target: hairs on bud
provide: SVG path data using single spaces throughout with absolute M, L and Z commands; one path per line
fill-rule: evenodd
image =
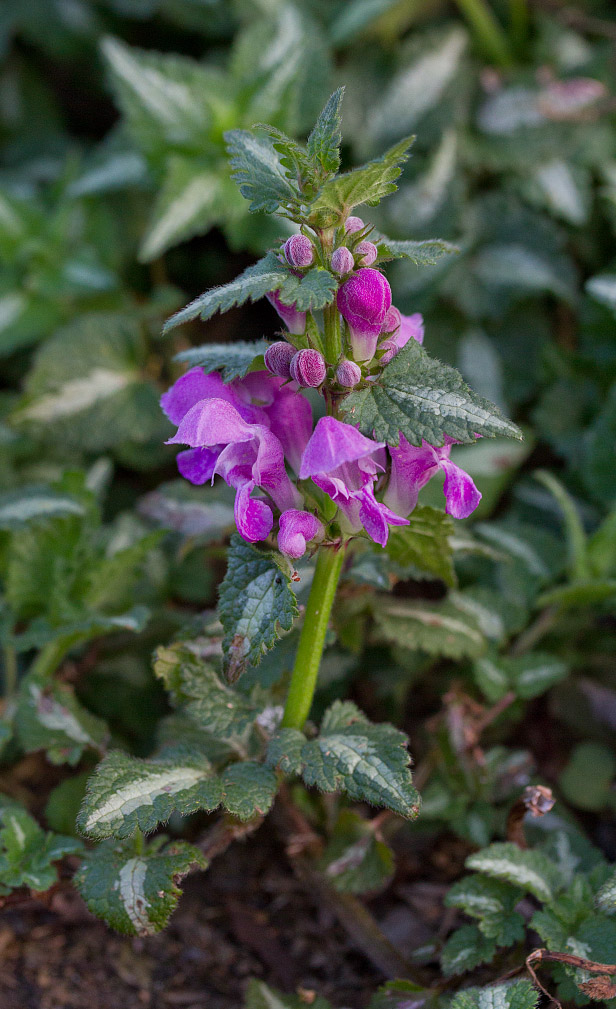
M 346 220 L 344 225 L 346 233 L 353 233 L 362 230 L 365 226 L 364 221 L 360 217 L 354 216 L 349 216 Z
M 316 388 L 322 384 L 326 376 L 326 364 L 323 356 L 319 351 L 312 349 L 303 349 L 294 354 L 290 366 L 291 377 L 302 387 Z
M 369 241 L 362 241 L 356 246 L 355 255 L 359 257 L 359 262 L 360 266 L 367 267 L 371 266 L 377 258 L 378 252 L 376 245 Z
M 272 374 L 279 377 L 286 378 L 290 378 L 290 368 L 291 362 L 296 353 L 296 349 L 290 344 L 285 341 L 279 341 L 270 345 L 265 352 L 264 359 L 267 370 Z
M 341 276 L 350 272 L 354 267 L 354 257 L 350 250 L 345 246 L 341 246 L 334 251 L 331 258 L 331 268 L 333 272 Z
M 358 384 L 362 376 L 361 368 L 355 362 L 347 360 L 342 360 L 338 366 L 336 372 L 336 378 L 338 383 L 345 388 L 351 388 Z
M 288 264 L 293 267 L 298 268 L 305 268 L 312 264 L 314 256 L 314 252 L 312 244 L 309 238 L 302 234 L 295 234 L 288 238 L 283 247 L 284 255 Z

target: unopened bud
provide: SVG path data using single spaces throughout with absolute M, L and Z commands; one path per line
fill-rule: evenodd
M 362 241 L 356 246 L 355 253 L 359 258 L 359 264 L 364 267 L 369 267 L 374 263 L 378 255 L 377 247 L 371 241 Z
M 395 306 L 391 306 L 386 314 L 382 325 L 381 332 L 385 334 L 394 333 L 400 328 L 401 322 L 401 313 Z
M 289 265 L 298 268 L 302 268 L 310 266 L 313 262 L 314 254 L 312 243 L 308 237 L 302 234 L 295 234 L 288 238 L 283 247 L 284 255 Z
M 351 388 L 358 384 L 362 376 L 361 369 L 354 361 L 344 360 L 338 366 L 336 372 L 336 378 L 338 383 L 342 386 L 347 388 Z
M 337 299 L 338 309 L 349 325 L 352 354 L 356 361 L 370 361 L 374 355 L 378 339 L 384 319 L 391 305 L 391 290 L 386 279 L 379 271 L 369 268 L 362 268 L 350 277 L 338 290 Z
M 286 378 L 290 378 L 290 366 L 292 358 L 296 355 L 296 350 L 293 346 L 285 341 L 278 341 L 269 346 L 265 352 L 264 358 L 267 370 L 274 375 L 279 377 Z
M 347 218 L 344 225 L 346 233 L 353 233 L 362 230 L 365 226 L 364 221 L 359 217 L 355 216 L 351 216 Z
M 383 366 L 387 364 L 396 356 L 400 349 L 393 338 L 382 342 L 379 346 L 379 350 L 383 351 L 382 356 L 379 357 L 379 364 Z
M 331 258 L 331 268 L 333 272 L 341 276 L 350 272 L 354 267 L 354 257 L 350 250 L 343 245 L 334 251 Z
M 321 385 L 325 378 L 326 374 L 326 365 L 323 356 L 319 351 L 312 349 L 304 349 L 296 352 L 291 361 L 290 370 L 292 378 L 302 387 L 307 387 L 316 388 Z

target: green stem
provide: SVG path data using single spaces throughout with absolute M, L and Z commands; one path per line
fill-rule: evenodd
M 37 677 L 46 678 L 50 678 L 58 668 L 68 652 L 74 643 L 73 640 L 61 639 L 44 646 L 30 667 L 29 673 Z
M 336 303 L 335 302 L 325 308 L 323 313 L 324 321 L 324 329 L 325 357 L 328 364 L 333 365 L 337 364 L 341 355 L 342 347 L 340 327 L 340 319 Z
M 345 549 L 328 546 L 320 548 L 301 633 L 282 721 L 282 727 L 302 729 L 311 709 L 328 625 L 345 553 Z
M 502 68 L 510 67 L 513 61 L 506 37 L 500 25 L 489 6 L 482 0 L 456 0 L 458 6 L 471 26 L 477 39 L 487 55 L 494 63 Z

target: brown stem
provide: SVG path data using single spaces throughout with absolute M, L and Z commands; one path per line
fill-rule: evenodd
M 196 844 L 209 861 L 215 857 L 225 852 L 229 846 L 237 840 L 241 840 L 249 836 L 259 828 L 263 821 L 264 816 L 259 816 L 247 822 L 240 822 L 225 816 L 219 820 L 209 829 L 197 839 Z
M 506 834 L 508 841 L 512 842 L 522 849 L 528 849 L 528 844 L 525 836 L 523 823 L 526 813 L 530 812 L 533 817 L 537 818 L 543 816 L 553 808 L 555 802 L 551 790 L 544 786 L 527 786 L 523 794 L 514 804 L 509 813 L 507 821 Z

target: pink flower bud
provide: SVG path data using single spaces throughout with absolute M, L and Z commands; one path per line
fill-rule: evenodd
M 394 339 L 389 339 L 380 344 L 379 349 L 384 352 L 379 359 L 380 365 L 384 366 L 390 362 L 397 354 L 401 348 L 396 343 Z
M 401 322 L 401 314 L 395 306 L 392 306 L 386 314 L 382 324 L 381 333 L 386 334 L 395 333 L 400 328 Z
M 272 374 L 279 377 L 286 378 L 290 378 L 290 364 L 292 359 L 296 353 L 296 349 L 290 344 L 285 341 L 278 341 L 268 347 L 264 354 L 266 368 Z
M 363 268 L 348 279 L 338 290 L 337 301 L 338 309 L 349 325 L 352 354 L 356 361 L 370 361 L 374 355 L 379 334 L 387 312 L 391 305 L 391 289 L 385 277 L 375 269 Z
M 298 311 L 294 304 L 290 305 L 283 304 L 277 291 L 266 292 L 266 297 L 285 324 L 290 333 L 297 335 L 304 333 L 306 326 L 306 313 Z
M 312 264 L 314 256 L 313 247 L 309 238 L 302 234 L 295 234 L 288 238 L 284 245 L 284 255 L 289 265 L 293 267 L 300 268 L 308 267 Z
M 377 247 L 371 242 L 367 241 L 362 241 L 356 246 L 355 253 L 359 258 L 359 264 L 364 267 L 369 267 L 374 263 L 378 255 Z
M 333 272 L 339 275 L 343 275 L 349 273 L 354 267 L 354 256 L 348 248 L 341 246 L 334 251 L 331 258 L 331 268 Z
M 336 372 L 336 378 L 338 383 L 342 386 L 347 388 L 351 388 L 358 384 L 362 376 L 361 369 L 354 361 L 344 360 L 338 366 Z
M 344 226 L 347 233 L 353 233 L 362 230 L 365 226 L 364 221 L 360 218 L 356 216 L 351 216 L 347 218 Z
M 304 349 L 297 352 L 293 357 L 290 366 L 291 377 L 302 387 L 310 387 L 315 388 L 321 385 L 325 378 L 326 374 L 326 365 L 323 356 L 319 351 L 312 349 Z

